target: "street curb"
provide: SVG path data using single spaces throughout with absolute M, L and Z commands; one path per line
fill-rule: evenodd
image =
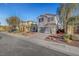
M 34 38 L 30 39 L 29 38 L 30 37 L 26 37 L 22 35 L 16 35 L 15 33 L 15 35 L 11 33 L 3 33 L 5 34 L 13 36 L 20 38 L 23 38 L 23 40 L 26 40 L 26 38 L 28 38 L 29 40 L 26 41 L 29 41 L 33 43 L 37 44 L 41 46 L 43 46 L 47 48 L 55 50 L 63 53 L 68 55 L 75 56 L 79 56 L 79 48 L 77 47 L 72 46 L 65 44 L 58 43 L 51 41 L 52 42 L 48 41 L 47 41 L 40 39 L 36 39 Z

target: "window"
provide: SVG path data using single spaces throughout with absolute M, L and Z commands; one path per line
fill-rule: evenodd
M 50 18 L 48 18 L 48 22 L 50 22 Z
M 49 17 L 48 19 L 48 23 L 49 22 L 54 20 L 54 17 Z
M 43 22 L 44 20 L 45 19 L 41 18 L 40 17 L 39 22 Z
M 54 17 L 51 17 L 51 21 L 55 20 L 54 19 Z

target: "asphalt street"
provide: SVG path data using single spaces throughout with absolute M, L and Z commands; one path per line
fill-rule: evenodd
M 0 33 L 0 56 L 68 56 L 66 54 L 53 50 L 40 46 L 33 43 L 29 42 L 25 40 L 22 39 L 24 38 L 13 37 L 15 36 L 8 36 L 10 35 Z M 29 40 L 29 39 L 28 38 L 28 40 Z

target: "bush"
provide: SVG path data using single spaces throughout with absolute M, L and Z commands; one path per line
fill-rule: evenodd
M 64 34 L 64 39 L 67 40 L 72 40 L 72 35 Z

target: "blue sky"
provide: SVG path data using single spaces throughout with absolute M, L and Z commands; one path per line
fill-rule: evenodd
M 12 3 L 14 4 L 10 3 L 4 3 L 0 4 L 0 21 L 2 25 L 8 24 L 6 22 L 6 18 L 10 17 L 11 16 L 17 16 L 22 20 L 30 20 L 37 21 L 37 17 L 40 15 L 47 13 L 54 14 L 56 14 L 57 9 L 59 6 L 59 4 L 55 3 Z

